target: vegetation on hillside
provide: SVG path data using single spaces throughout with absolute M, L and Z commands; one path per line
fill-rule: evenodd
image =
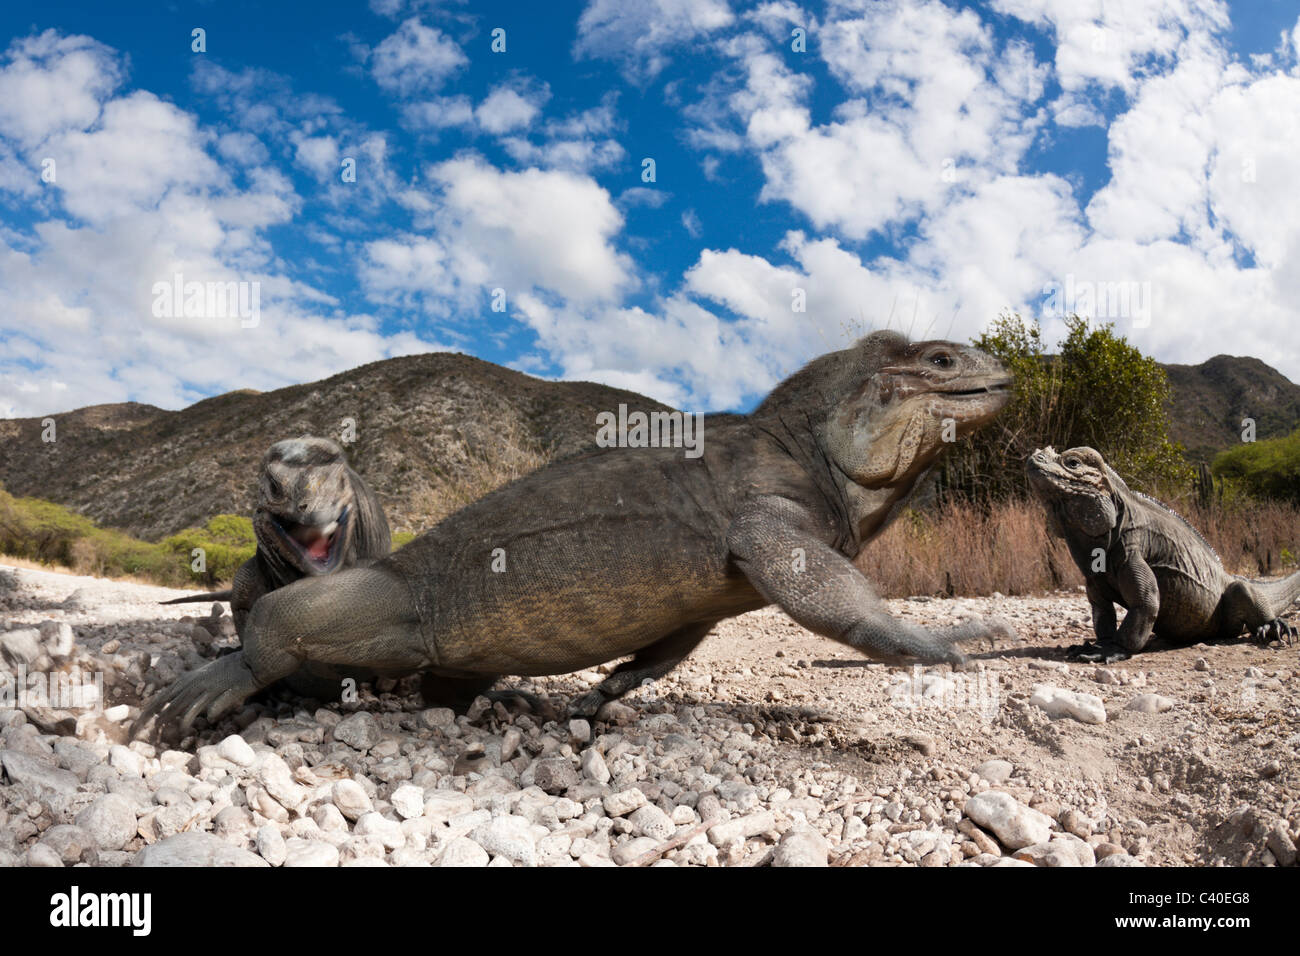
M 1231 491 L 1242 492 L 1256 498 L 1270 498 L 1288 501 L 1300 506 L 1300 428 L 1285 437 L 1249 442 L 1222 452 L 1214 459 L 1211 469 L 1214 476 L 1223 481 Z
M 141 541 L 121 531 L 98 527 L 93 521 L 62 506 L 33 497 L 16 498 L 0 488 L 0 553 L 45 563 L 65 566 L 79 573 L 109 577 L 135 576 L 175 587 L 210 587 L 229 581 L 238 565 L 252 556 L 256 546 L 250 518 L 218 514 L 202 528 L 190 528 L 156 543 Z M 204 571 L 194 571 L 194 549 L 202 549 Z

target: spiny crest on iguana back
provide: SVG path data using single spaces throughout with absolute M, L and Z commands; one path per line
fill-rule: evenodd
M 1130 493 L 1162 508 L 1179 521 L 1196 537 L 1221 565 L 1223 561 L 1212 546 L 1204 537 L 1195 526 L 1169 505 L 1147 494 L 1129 489 Z

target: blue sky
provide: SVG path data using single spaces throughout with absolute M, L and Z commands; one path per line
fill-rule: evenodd
M 693 410 L 745 409 L 799 364 L 865 330 L 888 326 L 966 339 L 1005 309 L 1040 316 L 1052 337 L 1069 310 L 1107 321 L 1162 361 L 1197 362 L 1221 352 L 1256 355 L 1300 380 L 1300 130 L 1299 7 L 1276 0 L 1231 4 L 1208 0 L 991 0 L 987 4 L 905 0 L 818 3 L 657 0 L 559 5 L 374 0 L 349 4 L 235 3 L 52 3 L 0 10 L 0 414 L 34 416 L 94 403 L 138 400 L 173 409 L 233 388 L 274 389 L 398 354 L 453 348 L 545 377 L 591 379 L 638 390 Z M 256 290 L 256 320 L 206 306 L 184 315 L 160 313 L 158 291 L 180 274 L 184 282 Z M 495 29 L 505 30 L 505 52 L 491 50 Z

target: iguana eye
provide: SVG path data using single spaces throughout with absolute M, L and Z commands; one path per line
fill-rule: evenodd
M 1067 467 L 1073 469 L 1079 467 L 1080 463 L 1080 459 L 1071 457 L 1071 458 L 1067 459 L 1065 463 Z
M 951 368 L 955 362 L 949 353 L 943 352 L 939 352 L 932 355 L 929 360 L 931 364 L 938 368 L 945 369 Z

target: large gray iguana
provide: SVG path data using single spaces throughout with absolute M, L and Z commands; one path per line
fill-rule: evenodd
M 178 721 L 186 733 L 200 713 L 215 720 L 306 661 L 357 666 L 392 674 L 422 671 L 487 687 L 498 675 L 563 674 L 631 654 L 601 685 L 570 704 L 574 715 L 593 715 L 602 703 L 667 672 L 694 649 L 718 621 L 775 602 L 803 626 L 883 661 L 963 662 L 957 642 L 1012 634 L 1005 622 L 970 620 L 937 632 L 891 618 L 852 559 L 903 508 L 951 441 L 988 423 L 1007 401 L 1011 379 L 996 360 L 978 350 L 946 342 L 911 343 L 896 333 L 878 332 L 841 351 L 820 357 L 778 385 L 752 414 L 706 417 L 703 456 L 688 458 L 675 448 L 602 448 L 552 463 L 474 502 L 374 565 L 298 581 L 267 594 L 251 609 L 241 649 L 183 677 L 149 701 L 135 728 Z
M 1059 454 L 1049 447 L 1035 451 L 1025 463 L 1031 488 L 1046 506 L 1050 530 L 1064 539 L 1085 580 L 1097 642 L 1070 648 L 1072 656 L 1085 660 L 1116 661 L 1144 649 L 1154 635 L 1179 643 L 1233 638 L 1247 631 L 1264 644 L 1276 639 L 1289 643 L 1297 629 L 1279 617 L 1300 595 L 1300 571 L 1276 582 L 1255 581 L 1228 574 L 1214 550 L 1192 526 L 1161 502 L 1131 490 L 1095 449 L 1080 446 Z M 1117 602 L 1129 612 L 1117 628 L 1114 606 Z
M 391 553 L 390 530 L 380 502 L 361 477 L 348 466 L 342 449 L 332 441 L 317 437 L 303 437 L 275 442 L 264 455 L 259 473 L 257 499 L 253 523 L 257 544 L 255 554 L 237 569 L 230 590 L 182 597 L 165 604 L 229 599 L 237 633 L 243 637 L 249 612 L 260 597 L 301 579 L 319 577 L 372 562 Z

